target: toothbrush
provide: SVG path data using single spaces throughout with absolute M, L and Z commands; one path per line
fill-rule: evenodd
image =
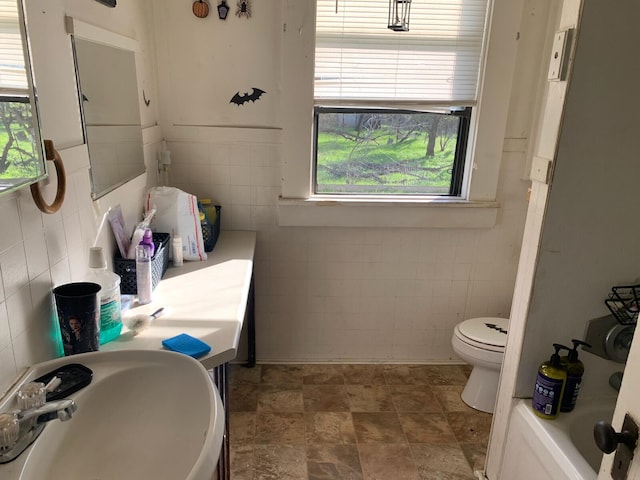
M 56 376 L 55 376 L 46 384 L 45 389 L 47 393 L 53 392 L 62 382 L 62 380 Z

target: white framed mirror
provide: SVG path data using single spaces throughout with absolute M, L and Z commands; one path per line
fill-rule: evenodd
M 42 139 L 41 140 L 37 95 L 32 72 L 26 17 L 22 0 L 0 0 L 0 194 L 5 193 L 36 182 L 46 177 L 47 172 Z
M 92 190 L 92 198 L 97 199 L 130 180 L 145 172 L 141 119 L 135 56 L 139 49 L 138 41 L 70 17 L 66 17 L 67 32 L 71 35 L 75 59 L 77 80 L 85 140 L 89 153 Z

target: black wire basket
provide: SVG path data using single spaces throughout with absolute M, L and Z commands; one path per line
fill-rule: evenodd
M 151 260 L 152 278 L 152 289 L 155 289 L 160 280 L 168 268 L 169 258 L 168 244 L 170 238 L 170 234 L 166 233 L 153 232 L 153 241 L 155 245 L 155 251 Z M 114 259 L 114 272 L 121 276 L 120 290 L 122 294 L 126 294 L 133 295 L 137 294 L 136 265 L 135 259 L 123 259 L 117 249 Z
M 620 324 L 627 325 L 636 324 L 640 310 L 640 285 L 631 285 L 629 286 L 616 286 L 612 287 L 611 292 L 605 302 L 606 305 Z

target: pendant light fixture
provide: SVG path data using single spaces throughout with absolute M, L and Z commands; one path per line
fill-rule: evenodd
M 389 0 L 389 9 L 388 28 L 394 31 L 400 32 L 405 31 L 409 31 L 409 23 L 411 0 Z

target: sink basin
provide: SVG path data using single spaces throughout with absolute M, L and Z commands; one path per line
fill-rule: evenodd
M 71 395 L 78 407 L 72 418 L 66 422 L 50 421 L 37 440 L 15 460 L 0 466 L 0 477 L 4 480 L 72 480 L 76 479 L 109 480 L 145 479 L 164 480 L 211 480 L 221 448 L 224 426 L 224 414 L 220 397 L 207 372 L 200 363 L 188 356 L 166 351 L 131 351 L 95 352 L 67 357 L 35 365 L 20 380 L 21 385 L 68 363 L 79 363 L 93 370 L 93 379 L 90 385 Z M 15 409 L 15 386 L 0 404 L 0 412 Z

